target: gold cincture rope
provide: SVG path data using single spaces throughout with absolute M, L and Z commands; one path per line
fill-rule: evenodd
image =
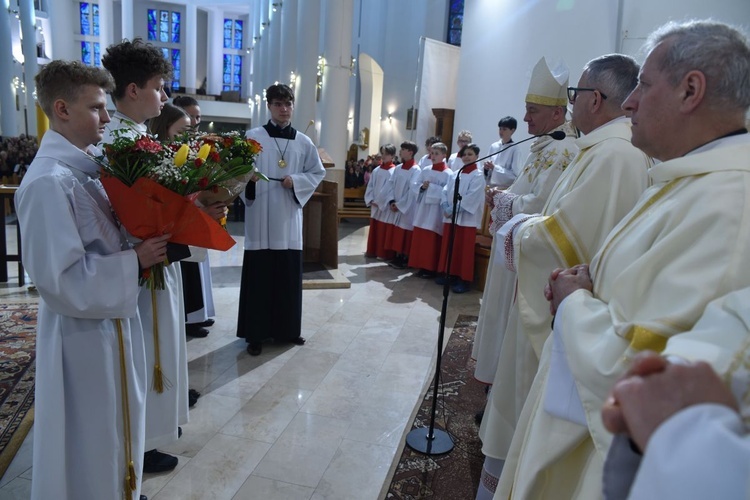
M 122 327 L 120 319 L 115 319 L 115 323 L 118 337 L 120 361 L 121 395 L 122 399 L 123 419 L 124 443 L 126 469 L 124 487 L 125 498 L 132 498 L 133 494 L 137 488 L 137 480 L 132 453 L 132 438 L 130 417 L 129 398 L 128 383 L 126 367 L 125 350 Z
M 152 388 L 159 394 L 163 393 L 165 389 L 169 390 L 172 386 L 171 382 L 163 374 L 161 366 L 160 351 L 160 346 L 158 328 L 158 320 L 156 290 L 151 287 L 151 300 L 152 306 L 153 328 L 154 356 L 153 384 Z

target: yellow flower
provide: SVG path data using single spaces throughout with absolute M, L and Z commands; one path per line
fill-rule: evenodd
M 211 145 L 209 144 L 206 144 L 202 145 L 199 151 L 197 157 L 205 161 L 209 154 L 211 150 Z
M 189 146 L 187 144 L 183 144 L 179 149 L 176 154 L 174 160 L 175 166 L 182 167 L 186 163 L 189 150 Z

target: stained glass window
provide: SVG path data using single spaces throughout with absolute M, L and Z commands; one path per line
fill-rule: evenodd
M 224 45 L 223 45 L 225 49 L 232 48 L 232 19 L 224 19 L 224 26 L 223 30 L 224 38 Z
M 164 47 L 161 48 L 161 49 L 163 57 L 168 60 L 170 60 L 170 53 L 168 48 Z
M 181 26 L 180 17 L 180 12 L 172 12 L 171 40 L 172 43 L 180 43 L 180 24 Z
M 90 4 L 87 2 L 79 2 L 80 20 L 80 34 L 85 35 L 91 35 L 91 29 L 89 17 L 90 11 Z
M 157 40 L 157 11 L 154 9 L 148 9 L 148 16 L 147 20 L 148 26 L 148 40 L 153 41 Z
M 92 6 L 92 13 L 93 35 L 98 36 L 100 35 L 99 8 L 99 5 L 95 3 Z
M 234 49 L 241 50 L 243 43 L 242 44 L 243 36 L 243 20 L 234 20 Z
M 100 44 L 99 42 L 95 42 L 93 43 L 94 53 L 94 59 L 93 61 L 95 66 L 100 66 L 101 64 L 101 59 Z
M 181 57 L 179 49 L 171 49 L 171 60 L 173 68 L 173 75 L 172 88 L 177 90 L 180 86 L 181 70 Z
M 169 11 L 161 10 L 160 12 L 159 35 L 159 41 L 165 43 L 169 43 L 170 20 Z
M 91 42 L 81 41 L 81 59 L 83 63 L 90 66 L 92 63 Z
M 460 46 L 461 44 L 461 39 L 463 24 L 464 0 L 450 0 L 448 21 L 448 31 L 447 42 L 450 44 Z
M 232 64 L 232 56 L 228 54 L 223 54 L 223 85 L 222 90 L 227 91 L 231 90 Z

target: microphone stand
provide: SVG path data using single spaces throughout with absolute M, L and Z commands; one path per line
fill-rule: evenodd
M 457 172 L 454 185 L 453 200 L 450 228 L 449 242 L 446 261 L 445 280 L 443 287 L 443 299 L 439 324 L 438 340 L 432 402 L 429 426 L 414 429 L 406 435 L 406 444 L 415 451 L 430 455 L 436 455 L 448 453 L 453 449 L 454 444 L 450 436 L 446 431 L 434 428 L 437 408 L 437 400 L 440 381 L 442 354 L 447 307 L 450 290 L 450 272 L 454 247 L 458 203 L 462 199 L 459 193 L 460 173 L 469 165 L 464 165 Z M 562 140 L 567 136 L 561 130 L 550 133 L 537 135 L 509 145 L 497 152 L 476 160 L 477 169 L 481 165 L 481 161 L 485 160 L 521 143 L 544 136 L 549 136 L 556 140 Z
M 460 178 L 461 172 L 469 165 L 465 165 L 457 171 L 455 179 L 448 248 L 447 252 L 446 267 L 444 275 L 443 296 L 439 326 L 433 393 L 429 427 L 415 428 L 406 435 L 406 443 L 411 449 L 429 455 L 436 455 L 448 453 L 453 449 L 454 444 L 449 434 L 441 429 L 435 429 L 435 423 L 438 393 L 440 381 L 442 355 L 448 300 L 450 289 L 450 272 L 453 254 L 458 204 L 462 198 L 459 192 Z

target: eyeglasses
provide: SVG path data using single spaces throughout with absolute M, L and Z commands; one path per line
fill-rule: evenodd
M 290 108 L 290 109 L 294 107 L 294 103 L 290 101 L 285 102 L 279 101 L 274 101 L 269 104 L 272 106 L 278 108 Z
M 601 95 L 602 99 L 607 99 L 607 96 L 597 89 L 591 88 L 567 87 L 567 93 L 568 99 L 571 104 L 576 102 L 578 92 L 587 91 L 597 92 Z

